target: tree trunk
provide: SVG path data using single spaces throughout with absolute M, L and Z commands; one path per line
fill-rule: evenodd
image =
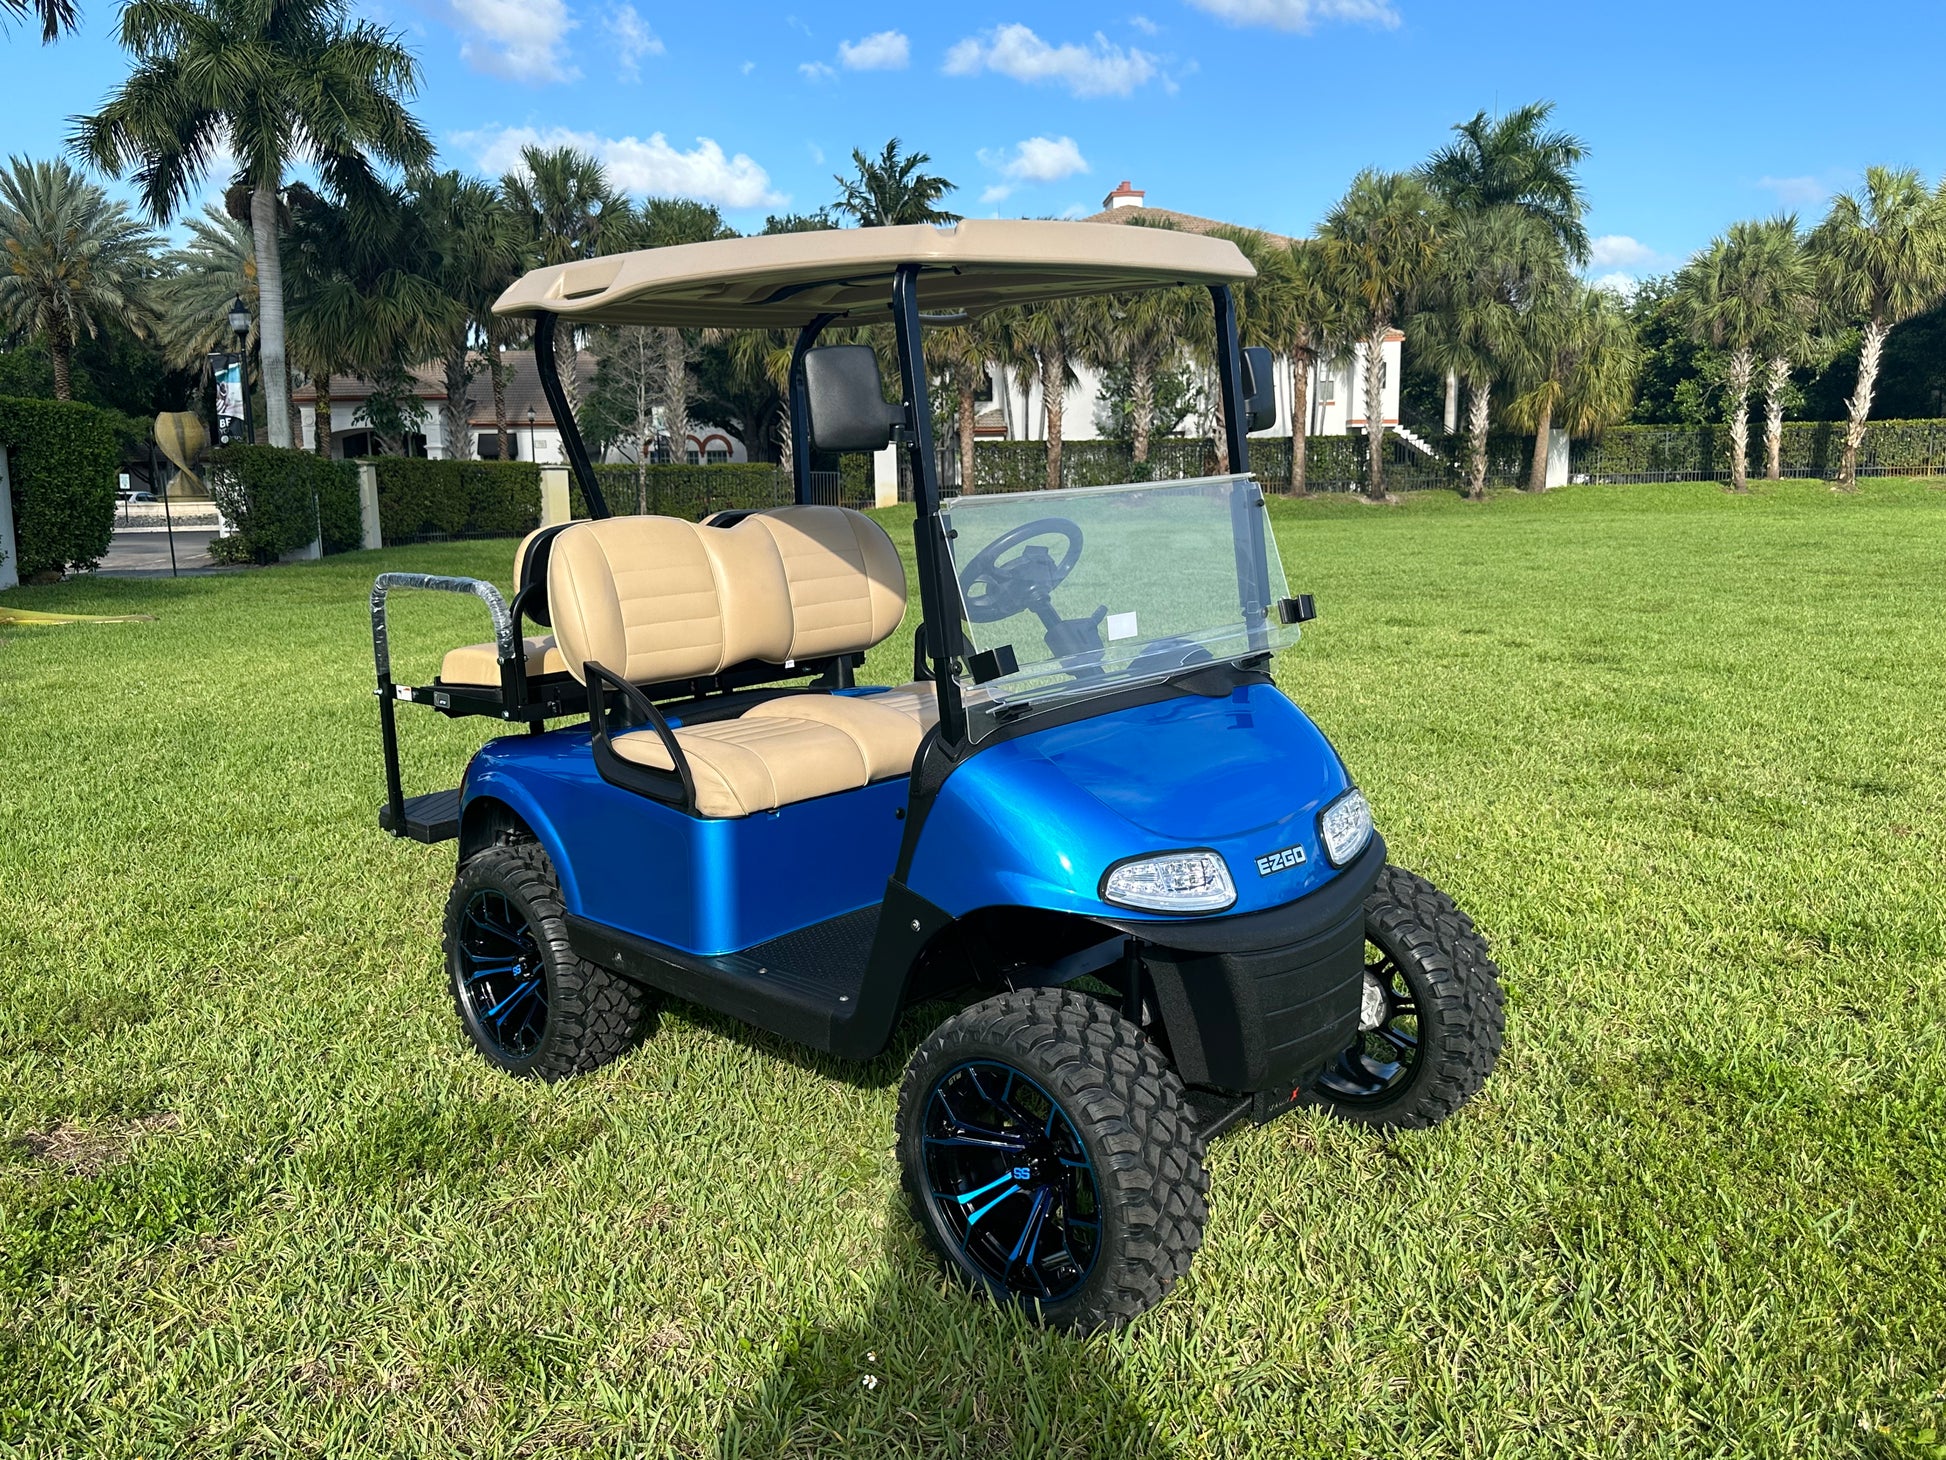
M 1066 358 L 1064 350 L 1057 347 L 1046 350 L 1043 359 L 1043 390 L 1047 429 L 1046 484 L 1049 489 L 1058 489 L 1061 485 L 1062 434 L 1065 390 Z
M 449 345 L 444 362 L 445 403 L 442 408 L 442 425 L 448 458 L 458 460 L 472 460 L 474 455 L 470 423 L 472 402 L 468 396 L 468 387 L 471 381 L 466 335 L 463 329 L 456 340 Z
M 1467 432 L 1468 442 L 1468 497 L 1473 500 L 1483 500 L 1486 493 L 1487 455 L 1490 410 L 1490 380 L 1469 381 Z
M 316 403 L 314 413 L 314 450 L 321 458 L 330 459 L 332 428 L 331 376 L 327 373 L 320 373 L 315 380 Z
M 1848 415 L 1845 443 L 1839 476 L 1833 490 L 1856 491 L 1857 456 L 1864 439 L 1876 377 L 1881 364 L 1882 352 L 1888 329 L 1878 318 L 1868 321 L 1864 330 L 1857 383 L 1853 396 L 1846 402 Z
M 1765 446 L 1766 480 L 1774 481 L 1781 480 L 1781 440 L 1784 412 L 1784 393 L 1789 381 L 1790 359 L 1785 356 L 1772 356 L 1767 363 L 1764 387 L 1765 397 Z
M 958 439 L 961 481 L 959 490 L 963 496 L 975 493 L 975 433 L 976 409 L 974 381 L 962 371 L 958 383 Z
M 259 371 L 265 398 L 266 426 L 270 445 L 286 448 L 293 446 L 289 399 L 285 306 L 278 234 L 278 204 L 276 184 L 261 181 L 251 193 L 251 218 L 259 291 Z
M 1147 464 L 1152 447 L 1152 432 L 1155 403 L 1155 360 L 1147 350 L 1137 350 L 1130 362 L 1131 375 L 1132 439 L 1133 461 Z
M 1552 401 L 1550 397 L 1540 410 L 1536 425 L 1535 443 L 1530 461 L 1530 469 L 1526 490 L 1535 493 L 1545 492 L 1547 463 L 1551 434 Z
M 1452 435 L 1458 427 L 1459 397 L 1459 379 L 1457 371 L 1447 370 L 1445 380 L 1445 392 L 1443 418 L 1444 429 L 1448 436 Z
M 507 372 L 503 357 L 503 344 L 496 332 L 489 340 L 489 369 L 494 408 L 498 459 L 503 462 L 510 460 L 511 435 L 508 422 L 506 392 Z
M 1290 490 L 1295 496 L 1306 493 L 1306 468 L 1311 357 L 1308 330 L 1301 329 L 1291 351 L 1292 395 Z
M 1727 385 L 1728 426 L 1731 448 L 1731 491 L 1740 494 L 1747 493 L 1748 429 L 1748 406 L 1754 362 L 1753 351 L 1746 346 L 1732 351 L 1728 364 Z
M 63 402 L 72 400 L 71 377 L 71 363 L 72 345 L 64 334 L 50 332 L 49 349 L 52 364 L 55 398 Z
M 685 459 L 688 421 L 687 406 L 686 343 L 679 328 L 666 327 L 661 330 L 665 382 L 664 393 L 665 426 L 669 435 L 671 460 L 679 463 Z M 808 441 L 803 448 L 810 449 Z
M 1390 329 L 1389 321 L 1375 327 L 1366 339 L 1365 380 L 1365 418 L 1368 437 L 1368 495 L 1376 501 L 1386 497 L 1383 482 L 1383 442 L 1385 433 L 1383 391 L 1384 341 Z

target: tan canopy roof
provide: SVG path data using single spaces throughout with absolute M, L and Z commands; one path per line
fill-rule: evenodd
M 1248 280 L 1255 270 L 1232 242 L 1166 229 L 1049 221 L 971 220 L 949 226 L 913 225 L 756 236 L 644 250 L 533 270 L 514 283 L 494 304 L 496 314 L 525 316 L 548 310 L 589 323 L 683 326 L 796 328 L 823 313 L 870 321 L 889 313 L 892 275 L 900 264 L 921 263 L 920 304 L 927 313 L 981 313 L 1000 306 L 1060 297 Z

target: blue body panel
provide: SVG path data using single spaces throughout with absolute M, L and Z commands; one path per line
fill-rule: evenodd
M 1102 903 L 1096 893 L 1110 864 L 1147 853 L 1196 847 L 1219 851 L 1228 864 L 1239 895 L 1229 914 L 1278 906 L 1314 890 L 1335 874 L 1318 845 L 1316 815 L 1350 785 L 1337 755 L 1309 719 L 1274 686 L 1241 686 L 1225 698 L 1177 697 L 1035 732 L 981 751 L 949 776 L 927 816 L 908 880 L 911 889 L 956 916 L 991 905 L 1017 905 L 1132 920 L 1149 917 Z M 1302 864 L 1259 876 L 1255 859 L 1295 845 L 1305 850 Z
M 587 730 L 497 738 L 474 755 L 463 784 L 463 807 L 486 795 L 510 805 L 540 839 L 555 867 L 568 911 L 696 955 L 740 951 L 780 934 L 880 902 L 900 844 L 909 783 L 901 778 L 735 820 L 702 820 L 602 780 L 594 764 Z
M 955 917 L 989 906 L 1024 906 L 1133 921 L 1151 917 L 1102 903 L 1096 891 L 1109 864 L 1133 856 L 1199 846 L 1224 855 L 1239 893 L 1230 914 L 1267 909 L 1305 895 L 1335 875 L 1317 844 L 1316 813 L 1349 786 L 1339 758 L 1309 719 L 1276 688 L 1258 683 L 1221 698 L 1176 697 L 1030 733 L 980 751 L 949 775 L 925 820 L 907 882 L 909 889 Z M 880 901 L 897 862 L 909 786 L 904 777 L 736 820 L 700 820 L 601 779 L 585 728 L 497 738 L 474 755 L 462 788 L 465 807 L 486 796 L 505 802 L 532 828 L 554 863 L 568 911 L 693 954 L 725 954 Z M 1260 877 L 1255 859 L 1293 846 L 1304 849 L 1301 864 Z

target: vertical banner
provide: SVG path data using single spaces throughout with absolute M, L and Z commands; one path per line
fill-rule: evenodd
M 216 392 L 216 425 L 219 444 L 228 444 L 245 440 L 244 390 L 241 354 L 217 351 L 208 357 Z

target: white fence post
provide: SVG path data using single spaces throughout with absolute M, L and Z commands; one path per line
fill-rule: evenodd
M 19 582 L 7 447 L 0 445 L 0 590 L 16 587 Z
M 873 463 L 874 503 L 876 507 L 897 506 L 899 499 L 899 482 L 898 461 L 900 448 L 894 444 L 875 453 Z
M 568 468 L 564 466 L 540 466 L 541 526 L 550 526 L 571 521 L 571 505 Z
M 371 461 L 361 461 L 357 464 L 361 521 L 361 545 L 364 550 L 376 550 L 383 546 L 376 463 Z

